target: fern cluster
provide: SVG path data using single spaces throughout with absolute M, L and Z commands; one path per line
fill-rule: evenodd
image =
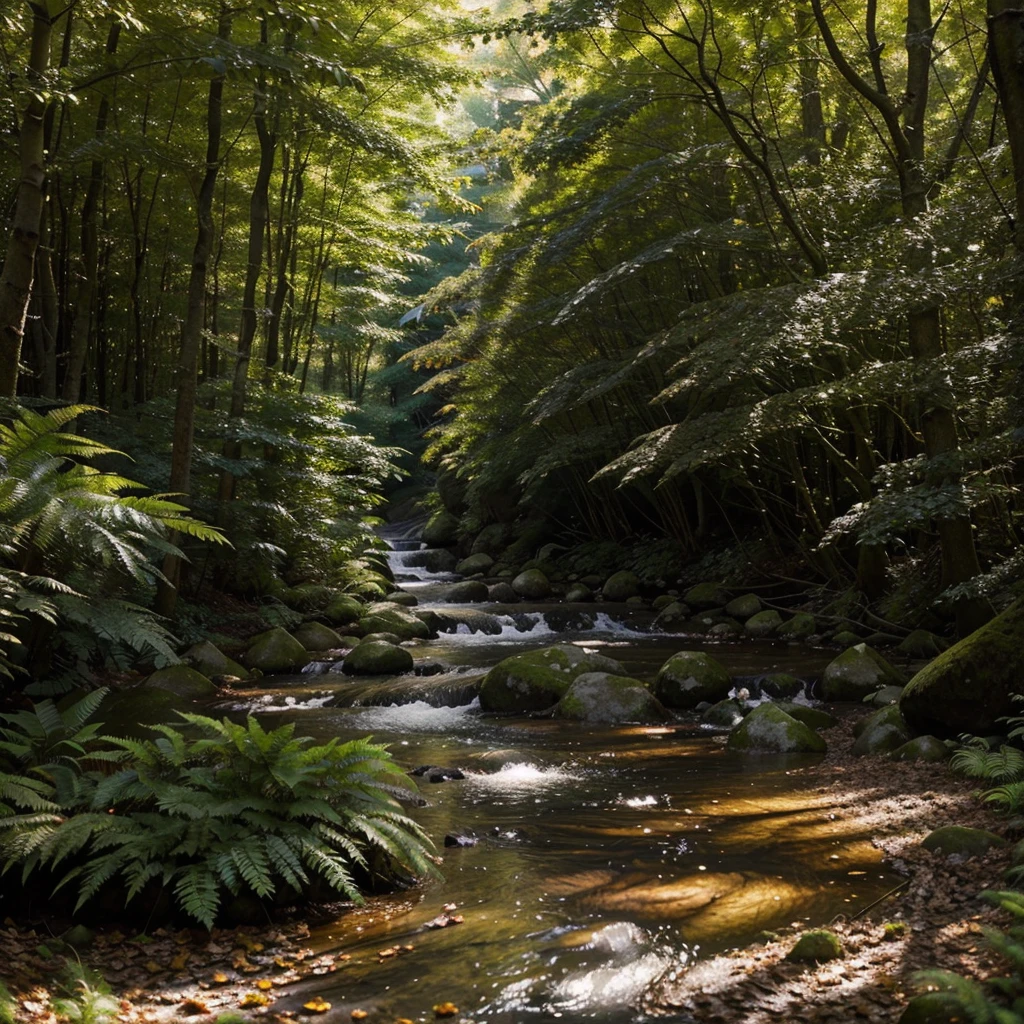
M 74 883 L 78 893 L 76 909 L 113 884 L 124 889 L 128 903 L 151 885 L 172 893 L 177 906 L 190 917 L 212 928 L 226 895 L 252 894 L 261 900 L 287 895 L 297 898 L 319 883 L 349 899 L 360 900 L 360 886 L 379 874 L 392 880 L 400 868 L 416 874 L 435 873 L 430 841 L 420 827 L 401 811 L 406 779 L 384 748 L 365 740 L 319 744 L 294 735 L 294 724 L 267 731 L 251 716 L 244 725 L 183 714 L 189 735 L 168 725 L 154 726 L 155 739 L 140 740 L 98 737 L 99 726 L 87 726 L 65 736 L 87 707 L 81 702 L 64 719 L 46 702 L 33 712 L 8 717 L 1 750 L 19 762 L 31 751 L 48 762 L 37 776 L 19 775 L 21 788 L 5 784 L 4 796 L 21 811 L 0 819 L 0 853 L 7 869 L 19 868 L 23 882 L 40 873 L 55 880 L 57 890 Z M 114 768 L 88 768 L 87 760 L 103 760 Z

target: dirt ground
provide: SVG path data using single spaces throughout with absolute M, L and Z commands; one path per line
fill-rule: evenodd
M 645 1012 L 703 1024 L 775 1024 L 796 1020 L 818 1024 L 862 1024 L 866 1021 L 896 1022 L 909 998 L 919 990 L 912 979 L 917 970 L 939 967 L 982 978 L 1002 970 L 981 936 L 982 925 L 1003 923 L 1003 915 L 977 896 L 985 888 L 1000 888 L 1012 846 L 958 863 L 922 850 L 920 840 L 935 827 L 954 823 L 1001 831 L 1003 823 L 976 800 L 974 785 L 952 777 L 943 767 L 852 756 L 847 724 L 827 732 L 831 751 L 821 763 L 796 771 L 843 819 L 866 825 L 889 865 L 906 877 L 905 885 L 857 918 L 832 922 L 846 953 L 841 959 L 818 965 L 786 962 L 797 933 L 783 934 L 765 944 L 698 962 L 690 969 L 662 980 L 645 1000 Z M 109 983 L 121 1024 L 178 1020 L 213 1021 L 226 1013 L 238 1020 L 283 1020 L 292 1015 L 275 1011 L 274 992 L 305 977 L 344 970 L 347 953 L 320 954 L 308 947 L 309 927 L 299 924 L 213 931 L 158 929 L 147 936 L 100 930 L 78 956 Z M 40 926 L 31 931 L 8 920 L 0 924 L 0 976 L 17 1000 L 17 1020 L 32 1024 L 55 1024 L 56 979 L 75 954 Z M 409 947 L 392 947 L 376 954 L 383 959 L 408 953 Z M 305 1011 L 311 1021 L 331 1008 L 310 1003 Z M 885 924 L 902 923 L 903 928 L 886 932 Z

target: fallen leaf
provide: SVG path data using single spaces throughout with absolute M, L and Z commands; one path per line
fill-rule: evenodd
M 256 986 L 259 990 L 264 991 L 270 990 L 273 986 L 273 982 L 268 979 L 261 979 L 256 982 Z
M 188 951 L 182 951 L 171 960 L 171 969 L 178 971 L 183 970 L 191 957 L 191 953 Z
M 309 1012 L 319 1014 L 327 1012 L 331 1008 L 331 1004 L 319 997 L 314 998 L 303 1004 L 303 1008 Z
M 250 953 L 263 951 L 265 947 L 263 943 L 252 939 L 251 937 L 243 933 L 236 935 L 236 943 Z
M 257 1006 L 265 1006 L 269 1004 L 271 1000 L 268 996 L 260 992 L 247 992 L 238 1005 L 243 1008 Z
M 154 974 L 163 972 L 166 969 L 161 965 L 150 959 L 144 966 L 145 970 L 150 974 Z
M 443 1002 L 433 1006 L 433 1012 L 438 1017 L 448 1017 L 456 1015 L 459 1011 L 458 1007 L 450 1002 Z
M 350 1016 L 352 1020 L 362 1020 L 369 1016 L 368 1011 L 357 1008 L 351 1011 Z
M 230 979 L 227 975 L 222 972 L 215 972 L 210 981 L 214 984 L 221 985 L 228 983 Z
M 180 1012 L 185 1016 L 208 1014 L 211 1012 L 207 1004 L 199 999 L 193 998 L 188 998 L 183 1000 L 180 1006 Z

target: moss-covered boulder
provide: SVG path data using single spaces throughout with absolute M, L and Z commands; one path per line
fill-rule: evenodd
M 762 602 L 758 596 L 749 593 L 735 598 L 727 602 L 724 607 L 726 614 L 741 621 L 745 621 L 762 611 Z
M 660 594 L 652 600 L 651 607 L 654 612 L 659 613 L 670 605 L 675 602 L 676 597 L 669 594 Z
M 248 670 L 239 663 L 223 654 L 217 646 L 207 640 L 194 645 L 188 649 L 182 657 L 184 663 L 209 679 L 219 676 L 229 675 L 244 678 L 248 676 Z
M 954 825 L 938 828 L 925 837 L 921 844 L 925 850 L 947 857 L 956 856 L 964 859 L 983 854 L 993 847 L 1005 845 L 1005 839 L 990 831 Z
M 783 621 L 779 612 L 773 609 L 758 612 L 744 623 L 744 632 L 749 636 L 757 638 L 769 637 L 779 628 Z
M 325 585 L 312 583 L 304 583 L 281 592 L 280 599 L 291 608 L 303 612 L 317 611 L 326 607 L 337 593 L 330 587 Z
M 440 595 L 441 600 L 452 603 L 479 603 L 487 601 L 489 596 L 489 587 L 480 580 L 466 580 L 447 587 Z
M 1024 660 L 1024 599 L 1020 599 L 1001 614 L 939 655 L 912 678 L 901 697 L 900 706 L 907 721 L 915 731 L 945 737 L 957 735 L 965 731 L 980 735 L 995 731 L 1000 718 L 1020 712 L 1011 695 L 1021 692 Z
M 787 700 L 797 696 L 805 690 L 803 681 L 787 673 L 774 673 L 762 677 L 759 683 L 760 694 L 776 699 Z
M 583 584 L 578 582 L 571 585 L 567 591 L 565 596 L 565 600 L 570 603 L 588 603 L 594 601 L 594 593 L 590 588 Z
M 678 629 L 691 618 L 692 610 L 686 605 L 679 601 L 674 601 L 659 611 L 654 624 L 656 628 L 672 630 Z
M 866 696 L 888 685 L 902 686 L 906 680 L 894 667 L 872 648 L 865 643 L 860 643 L 845 651 L 832 661 L 824 671 L 822 681 L 822 695 L 826 701 L 860 701 Z
M 572 645 L 556 645 L 506 658 L 493 667 L 483 679 L 480 692 L 481 705 L 484 710 L 496 712 L 527 712 L 547 709 L 557 703 L 577 677 L 589 672 L 603 672 L 618 676 L 627 676 L 624 668 L 618 661 L 599 655 L 591 655 Z
M 826 741 L 809 727 L 770 703 L 763 703 L 748 714 L 740 724 L 732 731 L 727 742 L 728 748 L 736 751 L 786 753 L 824 753 L 827 749 Z
M 554 714 L 556 718 L 593 723 L 659 723 L 671 720 L 671 714 L 651 693 L 644 683 L 634 678 L 602 672 L 587 672 L 577 676 L 555 707 Z
M 835 633 L 832 638 L 832 642 L 843 647 L 849 647 L 855 645 L 860 642 L 861 637 L 856 633 L 850 630 L 840 630 Z
M 323 610 L 323 614 L 332 625 L 349 625 L 358 621 L 364 613 L 364 606 L 358 599 L 350 595 L 337 594 L 333 597 Z
M 894 749 L 890 755 L 893 760 L 905 761 L 918 760 L 933 763 L 938 763 L 950 759 L 951 751 L 943 741 L 933 736 L 925 735 L 915 738 Z
M 148 676 L 140 685 L 145 690 L 162 690 L 179 697 L 191 700 L 201 700 L 217 695 L 217 688 L 209 679 L 194 668 L 181 664 L 160 669 Z
M 612 602 L 622 602 L 639 595 L 640 580 L 636 574 L 628 570 L 622 570 L 611 575 L 604 583 L 601 593 L 604 600 Z
M 901 697 L 904 687 L 889 685 L 863 698 L 863 703 L 879 707 L 882 707 L 897 703 Z
M 405 555 L 404 564 L 411 568 L 424 568 L 433 573 L 447 573 L 454 572 L 459 560 L 453 552 L 444 548 L 427 549 Z
M 519 573 L 512 581 L 511 587 L 525 600 L 542 600 L 551 594 L 551 584 L 544 572 L 536 568 L 531 568 Z
M 911 737 L 899 709 L 898 705 L 890 705 L 875 712 L 859 725 L 858 734 L 851 751 L 856 756 L 887 753 L 892 751 L 906 743 Z
M 358 646 L 363 643 L 382 642 L 397 646 L 402 643 L 401 638 L 394 633 L 386 632 L 378 632 L 368 634 L 361 638 L 359 638 L 355 644 L 349 645 L 352 647 Z
M 310 621 L 302 624 L 291 633 L 306 651 L 324 651 L 343 647 L 341 636 L 334 630 L 327 626 L 315 621 Z
M 503 627 L 496 616 L 476 609 L 448 609 L 443 610 L 431 610 L 423 613 L 423 618 L 433 632 L 450 634 L 457 633 L 480 633 L 490 635 L 498 635 L 502 633 Z
M 803 933 L 793 948 L 787 955 L 786 960 L 798 962 L 806 962 L 810 961 L 823 962 L 840 958 L 845 954 L 839 937 L 832 931 L 825 929 L 817 929 Z
M 391 675 L 411 672 L 414 666 L 414 659 L 409 651 L 401 647 L 381 641 L 365 641 L 352 650 L 345 658 L 342 664 L 342 672 L 347 675 Z
M 969 1018 L 963 1004 L 950 992 L 929 992 L 911 998 L 899 1019 L 898 1024 L 964 1024 Z
M 653 685 L 653 692 L 658 699 L 669 708 L 691 709 L 703 701 L 715 703 L 726 698 L 732 686 L 731 676 L 719 662 L 704 652 L 682 651 L 669 658 L 660 668 Z
M 729 637 L 742 635 L 744 631 L 742 625 L 729 617 L 715 623 L 707 630 L 707 634 L 711 637 Z
M 738 700 L 732 698 L 728 698 L 712 705 L 701 712 L 700 720 L 702 724 L 717 728 L 731 730 L 741 722 L 749 710 L 745 704 Z
M 785 702 L 775 702 L 775 706 L 816 731 L 835 727 L 839 722 L 838 718 L 819 708 L 797 703 Z
M 468 576 L 489 572 L 494 564 L 494 559 L 490 554 L 484 553 L 479 553 L 468 556 L 457 563 L 455 570 L 459 575 Z
M 948 641 L 922 628 L 913 631 L 896 646 L 897 652 L 909 658 L 918 659 L 933 659 L 949 647 Z
M 419 602 L 418 598 L 414 595 L 405 591 L 399 590 L 395 590 L 385 595 L 383 600 L 392 603 L 405 607 L 414 607 L 418 606 Z
M 729 602 L 730 596 L 727 590 L 720 584 L 709 582 L 705 582 L 690 588 L 683 597 L 684 603 L 694 609 L 700 610 L 714 608 L 720 608 Z
M 474 539 L 471 548 L 471 555 L 487 554 L 495 557 L 508 546 L 513 537 L 512 527 L 506 523 L 491 523 L 483 528 Z
M 443 508 L 432 515 L 424 526 L 422 536 L 423 542 L 430 548 L 444 548 L 457 544 L 459 537 L 459 520 L 451 513 Z
M 302 644 L 282 628 L 277 627 L 256 636 L 241 657 L 242 663 L 251 669 L 257 669 L 266 674 L 291 672 L 301 668 L 309 661 L 308 654 Z
M 808 613 L 801 612 L 796 614 L 791 618 L 781 623 L 776 632 L 778 637 L 790 640 L 797 640 L 804 639 L 814 634 L 818 628 L 814 616 Z
M 386 602 L 376 602 L 366 609 L 367 614 L 359 621 L 364 634 L 379 632 L 390 632 L 399 636 L 402 640 L 419 639 L 426 639 L 430 637 L 430 629 L 418 615 L 402 607 Z
M 521 600 L 519 596 L 512 587 L 510 583 L 504 582 L 500 582 L 488 587 L 487 598 L 489 602 L 505 604 L 512 603 L 517 603 Z

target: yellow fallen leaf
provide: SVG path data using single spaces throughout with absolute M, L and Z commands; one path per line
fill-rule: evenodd
M 351 1011 L 350 1016 L 352 1020 L 362 1020 L 369 1016 L 368 1011 L 357 1008 Z
M 146 971 L 152 974 L 160 973 L 166 969 L 161 965 L 150 959 L 144 966 Z
M 351 954 L 346 953 L 338 954 L 336 959 L 339 961 L 348 961 L 352 959 Z
M 250 953 L 263 951 L 265 947 L 263 943 L 252 939 L 251 937 L 243 933 L 240 933 L 235 936 L 237 944 Z
M 270 1002 L 270 998 L 260 992 L 247 992 L 238 1005 L 243 1008 L 257 1006 L 267 1006 Z
M 261 979 L 256 982 L 256 986 L 259 990 L 264 991 L 270 990 L 273 986 L 273 982 L 268 979 Z
M 190 958 L 191 954 L 189 951 L 182 951 L 175 956 L 171 962 L 171 968 L 176 971 L 180 971 L 184 969 Z
M 289 969 L 295 966 L 295 961 L 282 957 L 276 957 L 274 961 L 276 966 L 282 969 Z
M 303 1004 L 303 1008 L 309 1012 L 318 1014 L 327 1012 L 331 1008 L 331 1004 L 319 997 L 316 997 Z
M 213 984 L 222 985 L 228 983 L 230 979 L 225 973 L 217 971 L 212 977 L 211 980 Z
M 433 1006 L 433 1011 L 437 1017 L 447 1017 L 456 1015 L 459 1011 L 458 1007 L 450 1002 L 444 1002 Z

